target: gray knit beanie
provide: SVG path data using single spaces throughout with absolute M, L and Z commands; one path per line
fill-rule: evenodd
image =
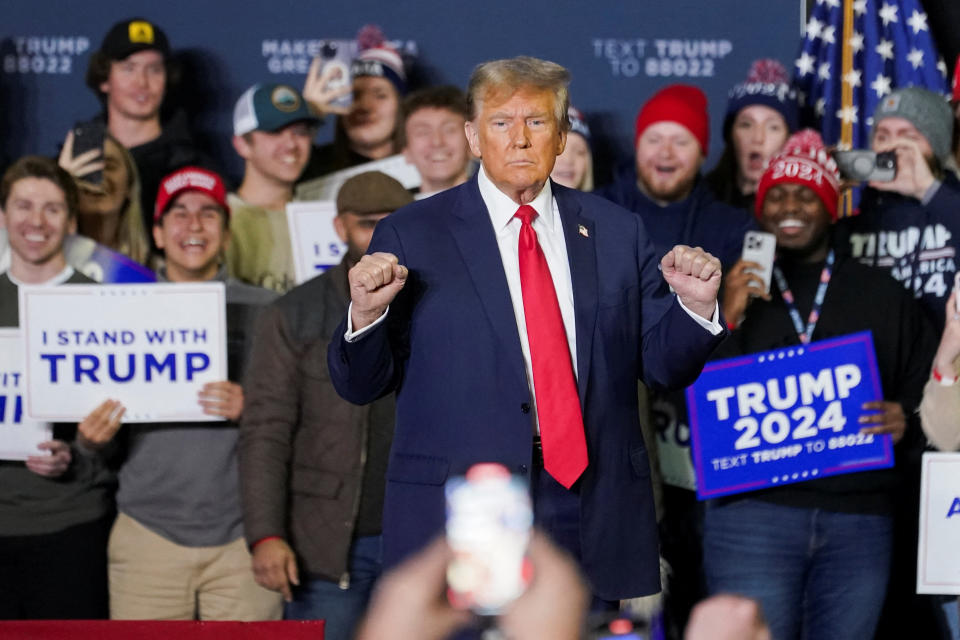
M 938 94 L 919 87 L 909 87 L 894 91 L 879 103 L 874 113 L 873 120 L 874 132 L 880 120 L 890 117 L 899 117 L 908 120 L 928 141 L 936 157 L 942 161 L 949 157 L 953 134 L 953 114 L 945 98 Z

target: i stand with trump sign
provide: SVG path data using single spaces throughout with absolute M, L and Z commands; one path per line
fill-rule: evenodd
M 882 391 L 870 331 L 707 364 L 687 395 L 698 497 L 704 499 L 809 480 L 825 476 L 893 466 L 893 449 L 890 435 L 861 434 L 858 420 L 865 402 L 882 400 Z
M 301 284 L 339 263 L 346 252 L 346 246 L 336 234 L 333 221 L 337 214 L 335 202 L 330 201 L 290 202 L 286 207 L 287 222 L 292 245 L 296 283 Z
M 23 347 L 19 330 L 3 328 L 0 332 L 0 460 L 25 460 L 28 456 L 44 454 L 37 445 L 52 438 L 52 425 L 48 423 L 33 421 L 24 416 L 23 389 L 25 385 L 23 370 Z
M 20 286 L 19 308 L 24 348 L 24 369 L 26 380 L 25 412 L 31 419 L 55 421 L 80 421 L 106 399 L 118 399 L 126 408 L 124 422 L 162 422 L 223 420 L 203 413 L 197 396 L 205 383 L 226 380 L 225 319 L 225 288 L 221 282 L 182 284 Z
M 957 544 L 960 539 L 960 453 L 928 453 L 923 454 L 920 509 L 917 581 L 917 592 L 929 594 L 960 594 L 960 549 Z

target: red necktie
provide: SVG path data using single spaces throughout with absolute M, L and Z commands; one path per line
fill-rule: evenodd
M 519 266 L 523 303 L 528 337 L 545 470 L 568 490 L 585 470 L 588 463 L 582 415 L 566 333 L 550 271 L 532 223 L 537 213 L 530 205 L 521 205 L 515 215 L 522 223 L 518 244 Z

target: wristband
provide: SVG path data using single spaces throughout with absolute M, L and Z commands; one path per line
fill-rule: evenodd
M 935 366 L 932 370 L 932 376 L 934 380 L 938 382 L 942 386 L 953 386 L 957 381 L 959 377 L 955 375 L 951 376 L 944 376 L 939 372 Z
M 282 540 L 281 536 L 272 535 L 274 536 L 268 536 L 260 539 L 250 545 L 250 550 L 253 551 L 257 546 L 266 541 L 275 539 Z

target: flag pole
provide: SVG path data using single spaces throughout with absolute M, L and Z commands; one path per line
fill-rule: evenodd
M 853 83 L 849 80 L 853 65 L 854 52 L 851 43 L 854 21 L 854 0 L 843 0 L 843 22 L 841 74 L 841 107 L 845 116 L 841 120 L 841 132 L 840 141 L 842 149 L 851 149 L 853 144 L 853 136 L 854 116 Z M 853 203 L 853 192 L 851 188 L 845 188 L 841 196 L 840 217 L 846 217 L 852 215 Z

